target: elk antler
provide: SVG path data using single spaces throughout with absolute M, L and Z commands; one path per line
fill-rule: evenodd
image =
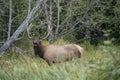
M 33 35 L 32 37 L 30 31 L 32 27 L 32 24 L 30 24 L 27 28 L 27 33 L 28 37 L 30 40 L 34 40 L 34 39 Z M 39 39 L 43 40 L 47 38 L 48 38 L 48 37 L 50 34 L 51 30 L 50 26 L 48 26 L 47 33 L 45 37 Z
M 30 31 L 32 27 L 32 24 L 30 24 L 27 28 L 27 34 L 29 39 L 32 40 L 34 39 L 31 35 Z
M 50 26 L 48 25 L 47 33 L 45 37 L 41 38 L 44 39 L 45 39 L 49 37 L 51 30 Z

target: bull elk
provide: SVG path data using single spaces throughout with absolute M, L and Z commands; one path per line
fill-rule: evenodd
M 50 66 L 50 64 L 64 62 L 72 59 L 76 59 L 81 57 L 83 53 L 83 48 L 82 48 L 79 46 L 75 44 L 70 44 L 59 46 L 61 45 L 57 46 L 59 45 L 46 45 L 46 46 L 42 44 L 42 41 L 40 40 L 34 40 L 33 43 L 34 47 L 35 55 L 41 57 L 39 58 L 43 58 Z
M 80 58 L 83 54 L 83 48 L 78 45 L 74 44 L 60 45 L 62 46 L 58 45 L 43 45 L 42 41 L 37 39 L 32 39 L 33 40 L 34 52 L 36 56 L 38 56 L 43 59 L 50 65 L 54 63 L 58 63 L 63 62 L 74 59 Z M 29 36 L 29 30 L 26 32 L 28 32 L 28 36 L 31 40 L 30 34 Z M 48 32 L 47 37 L 49 34 Z

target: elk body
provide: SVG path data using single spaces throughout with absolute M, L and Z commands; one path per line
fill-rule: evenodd
M 78 45 L 74 44 L 70 44 L 61 46 L 55 45 L 46 45 L 46 46 L 42 44 L 43 43 L 39 40 L 34 40 L 33 43 L 34 47 L 35 55 L 41 57 L 39 58 L 43 58 L 50 66 L 50 64 L 64 62 L 72 59 L 76 59 L 81 57 L 83 53 L 83 48 L 82 48 Z

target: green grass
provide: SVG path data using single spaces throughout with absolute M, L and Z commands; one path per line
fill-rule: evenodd
M 38 57 L 35 57 L 33 53 L 33 49 L 31 47 L 28 51 L 27 48 L 21 55 L 17 53 L 10 52 L 6 52 L 4 56 L 0 58 L 0 80 L 120 80 L 119 75 L 120 77 L 120 59 L 119 61 L 120 55 L 120 46 L 110 45 L 108 46 L 104 46 L 100 45 L 96 47 L 91 45 L 88 43 L 84 44 L 81 44 L 82 48 L 83 46 L 85 50 L 85 52 L 82 58 L 75 60 L 70 61 L 57 64 L 50 66 L 43 60 Z M 69 43 L 62 40 L 60 40 L 58 42 L 57 40 L 54 44 L 66 44 Z M 115 60 L 114 59 L 112 55 L 110 54 L 114 54 Z M 44 42 L 45 44 L 49 44 L 50 43 Z

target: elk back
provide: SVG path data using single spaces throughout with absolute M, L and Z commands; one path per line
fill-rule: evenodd
M 67 61 L 72 59 L 76 59 L 81 57 L 81 54 L 83 54 L 83 49 L 79 46 L 75 44 L 67 44 L 69 45 L 60 46 L 54 45 L 50 45 L 46 46 L 43 58 L 49 63 L 47 64 L 57 63 Z

